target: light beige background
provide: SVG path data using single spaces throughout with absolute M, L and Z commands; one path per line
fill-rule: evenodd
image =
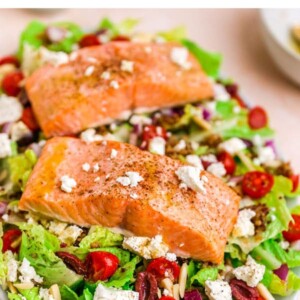
M 257 10 L 233 10 L 229 9 L 223 10 L 201 10 L 197 9 L 189 10 L 160 10 L 151 9 L 137 10 L 119 9 L 115 10 L 87 9 L 70 9 L 48 12 L 29 10 L 2 10 L 0 12 L 0 55 L 8 54 L 16 49 L 19 34 L 29 20 L 40 19 L 45 21 L 64 20 L 73 20 L 88 28 L 95 28 L 101 18 L 106 15 L 118 20 L 129 16 L 142 19 L 141 29 L 151 31 L 166 29 L 185 23 L 192 38 L 208 49 L 221 52 L 224 56 L 223 72 L 232 77 L 242 86 L 242 91 L 250 102 L 264 106 L 268 110 L 272 126 L 277 130 L 277 142 L 284 156 L 291 160 L 296 170 L 300 173 L 300 88 L 295 86 L 282 76 L 280 72 L 276 69 L 264 47 L 259 32 L 260 28 Z

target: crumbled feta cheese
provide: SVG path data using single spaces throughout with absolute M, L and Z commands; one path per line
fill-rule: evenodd
M 98 60 L 96 58 L 92 57 L 87 57 L 86 60 L 91 63 L 96 64 L 94 63 L 98 63 Z
M 188 60 L 189 53 L 187 49 L 183 47 L 173 47 L 171 51 L 171 60 L 179 66 L 185 69 L 189 69 L 191 68 L 191 64 Z
M 190 166 L 183 166 L 178 168 L 175 172 L 179 179 L 184 183 L 190 188 L 197 192 L 201 192 L 206 193 L 206 190 L 204 186 L 204 182 L 200 177 L 201 168 Z
M 131 182 L 129 178 L 130 177 L 121 176 L 123 177 L 118 177 L 116 180 L 117 182 L 124 186 L 129 186 Z
M 39 295 L 39 296 L 41 299 L 42 300 L 55 300 L 53 296 L 50 293 L 49 289 L 40 288 Z
M 201 169 L 202 170 L 203 170 L 203 166 L 201 160 L 198 155 L 194 155 L 190 154 L 192 155 L 187 155 L 186 158 L 186 162 L 195 167 L 197 167 Z
M 90 142 L 99 141 L 103 140 L 103 137 L 100 135 L 96 134 L 96 130 L 92 128 L 91 128 L 84 131 L 80 134 L 80 138 L 84 141 L 88 143 Z
M 262 280 L 265 272 L 265 266 L 257 263 L 256 262 L 250 255 L 247 258 L 246 264 L 233 270 L 233 273 L 237 279 L 241 280 L 247 283 L 248 286 L 252 287 L 256 287 L 261 280 Z
M 82 170 L 86 172 L 88 172 L 89 171 L 91 167 L 89 163 L 84 163 L 82 166 Z
M 152 259 L 165 256 L 169 249 L 167 245 L 163 242 L 162 237 L 163 236 L 158 235 L 152 238 L 144 237 L 125 237 L 123 243 L 123 247 L 126 249 L 130 250 L 146 259 Z
M 95 294 L 93 300 L 139 300 L 139 293 L 134 291 L 116 289 L 114 288 L 109 288 L 104 286 L 100 283 L 99 283 L 95 292 Z
M 108 43 L 110 41 L 110 37 L 106 34 L 102 34 L 98 36 L 99 41 L 103 44 Z
M 278 244 L 280 245 L 282 249 L 287 250 L 289 248 L 290 244 L 288 241 L 282 241 Z
M 260 135 L 256 134 L 253 138 L 252 141 L 254 145 L 254 146 L 259 147 L 261 147 L 263 145 L 263 141 Z
M 101 79 L 108 80 L 110 79 L 110 72 L 108 71 L 104 71 L 101 75 Z
M 49 232 L 50 232 L 56 235 L 56 236 L 60 236 L 63 231 L 65 230 L 68 225 L 65 223 L 57 221 L 51 221 L 49 225 Z
M 174 151 L 179 152 L 185 149 L 186 147 L 186 143 L 182 138 L 174 147 Z
M 5 222 L 8 222 L 9 219 L 9 215 L 8 214 L 4 214 L 3 213 L 2 218 Z
M 272 148 L 268 146 L 264 147 L 259 147 L 257 150 L 258 157 L 254 159 L 255 164 L 259 165 L 262 164 L 266 164 L 266 165 L 270 164 L 274 161 L 276 157 L 274 152 Z
M 117 157 L 118 151 L 114 149 L 112 149 L 111 154 L 111 156 L 110 156 L 112 159 Z
M 207 171 L 214 175 L 218 177 L 221 177 L 226 175 L 226 170 L 222 162 L 215 162 L 217 163 L 213 163 L 208 166 Z
M 255 205 L 255 203 L 252 199 L 248 197 L 245 197 L 241 199 L 239 208 L 241 209 L 247 207 Z
M 132 73 L 134 69 L 134 63 L 133 61 L 123 60 L 121 62 L 121 70 L 127 72 Z
M 171 294 L 169 290 L 165 289 L 163 291 L 163 295 L 166 296 L 171 296 Z
M 18 262 L 14 257 L 12 253 L 11 251 L 9 255 L 10 256 L 10 257 L 7 263 L 7 279 L 9 282 L 13 282 L 17 281 L 17 277 L 18 265 L 19 267 Z M 7 255 L 8 257 L 8 254 L 6 254 Z
M 100 181 L 100 177 L 96 177 L 94 180 L 94 182 L 99 182 Z
M 143 177 L 142 178 L 138 172 L 136 172 L 129 171 L 125 173 L 126 175 L 127 176 L 118 177 L 116 181 L 123 185 L 124 186 L 136 187 L 138 184 L 140 182 L 144 180 Z
M 182 182 L 179 184 L 179 188 L 182 189 L 187 190 L 188 188 L 186 184 Z
M 70 225 L 72 226 L 68 226 L 58 237 L 60 241 L 69 245 L 73 244 L 82 233 L 83 231 L 81 228 L 75 225 Z
M 95 173 L 99 171 L 100 169 L 99 164 L 97 163 L 95 163 L 93 167 L 93 172 Z
M 246 149 L 246 144 L 240 139 L 235 137 L 233 138 L 229 139 L 225 141 L 218 145 L 221 150 L 224 150 L 232 155 L 234 155 L 239 152 L 245 149 Z
M 115 89 L 119 89 L 119 84 L 116 80 L 112 80 L 110 83 L 110 87 L 111 87 Z
M 210 163 L 214 163 L 218 162 L 217 157 L 213 154 L 208 154 L 206 155 L 202 155 L 201 158 L 203 161 Z
M 239 212 L 237 221 L 235 225 L 232 233 L 233 237 L 249 237 L 254 235 L 255 233 L 255 227 L 251 220 L 256 214 L 253 210 L 249 209 L 244 209 Z
M 130 193 L 130 197 L 133 199 L 138 199 L 138 195 L 135 193 Z
M 165 151 L 166 141 L 161 137 L 153 137 L 149 142 L 148 148 L 150 152 L 154 154 L 165 155 Z
M 20 267 L 19 266 L 19 271 L 21 275 L 19 277 L 19 281 L 20 279 L 21 283 L 42 283 L 43 281 L 42 277 L 41 277 L 36 273 L 35 269 L 31 266 L 30 267 L 30 262 L 25 258 L 24 258 Z
M 14 122 L 20 119 L 22 115 L 23 109 L 22 105 L 18 99 L 14 97 L 6 96 L 5 94 L 1 94 L 3 95 L 0 95 L 0 124 L 3 124 L 9 122 Z
M 236 106 L 233 108 L 233 112 L 236 114 L 240 113 L 241 110 L 240 106 Z
M 12 153 L 10 141 L 8 137 L 8 134 L 4 133 L 0 133 L 0 158 L 4 158 L 11 155 Z
M 151 125 L 152 123 L 152 122 L 151 118 L 147 117 L 143 115 L 134 115 L 130 118 L 129 122 L 130 124 L 135 125 Z
M 91 65 L 92 66 L 87 67 L 87 68 L 84 73 L 85 76 L 91 76 L 93 73 L 95 69 L 95 67 Z
M 149 46 L 145 46 L 147 47 L 144 47 L 145 52 L 149 54 L 150 53 L 152 52 L 152 48 Z
M 13 124 L 11 130 L 11 140 L 14 141 L 18 141 L 22 139 L 32 135 L 31 130 L 21 121 L 20 121 Z
M 205 283 L 205 292 L 209 299 L 212 300 L 232 300 L 232 294 L 230 286 L 228 282 L 221 280 L 214 280 L 216 281 L 207 280 Z
M 214 99 L 221 101 L 228 101 L 231 97 L 229 93 L 228 93 L 223 85 L 219 84 L 213 84 Z
M 62 176 L 60 180 L 61 182 L 61 190 L 68 193 L 71 193 L 73 188 L 75 188 L 77 186 L 77 182 L 72 178 L 67 175 L 63 175 L 65 176 Z
M 195 141 L 191 141 L 191 149 L 192 147 L 193 151 L 196 151 L 199 147 L 199 143 Z
M 177 259 L 176 254 L 168 252 L 166 255 L 166 259 L 170 261 L 175 262 Z

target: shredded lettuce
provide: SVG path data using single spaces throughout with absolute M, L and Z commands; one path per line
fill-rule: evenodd
M 40 300 L 39 293 L 39 288 L 37 287 L 35 287 L 31 289 L 21 290 L 20 289 L 20 294 L 26 298 L 26 300 Z
M 175 41 L 180 42 L 187 37 L 187 31 L 185 26 L 179 26 L 167 31 L 165 31 L 157 33 L 157 35 L 167 41 Z
M 110 19 L 106 17 L 101 20 L 99 27 L 99 29 L 107 29 L 113 37 L 119 35 L 130 35 L 139 23 L 140 22 L 138 19 L 128 18 L 123 20 L 119 23 L 115 23 L 110 20 Z

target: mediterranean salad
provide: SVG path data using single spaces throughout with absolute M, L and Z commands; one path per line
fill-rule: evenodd
M 261 106 L 250 107 L 244 100 L 235 81 L 220 75 L 222 56 L 217 53 L 210 53 L 188 39 L 184 27 L 179 27 L 168 31 L 151 34 L 137 32 L 138 20 L 127 19 L 117 24 L 105 17 L 94 31 L 86 32 L 75 23 L 63 22 L 48 25 L 37 21 L 30 22 L 21 34 L 17 53 L 0 58 L 0 257 L 0 284 L 10 300 L 192 300 L 245 300 L 274 299 L 278 296 L 291 295 L 300 288 L 300 279 L 293 270 L 300 265 L 300 206 L 291 207 L 300 193 L 299 178 L 287 161 L 282 159 L 274 142 L 274 131 L 270 128 L 267 112 Z M 25 78 L 45 64 L 58 64 L 67 60 L 80 48 L 104 44 L 112 41 L 123 41 L 163 43 L 167 41 L 178 42 L 195 56 L 210 79 L 214 90 L 214 97 L 207 100 L 146 113 L 135 113 L 123 121 L 113 121 L 108 125 L 87 129 L 77 136 L 83 140 L 114 140 L 135 145 L 144 151 L 167 156 L 207 171 L 220 178 L 241 197 L 238 217 L 227 243 L 223 263 L 219 265 L 180 257 L 172 253 L 159 235 L 152 238 L 133 236 L 124 231 L 98 226 L 82 227 L 19 210 L 18 203 L 29 177 L 46 143 L 46 139 L 36 120 L 24 86 Z M 82 167 L 89 170 L 89 164 Z

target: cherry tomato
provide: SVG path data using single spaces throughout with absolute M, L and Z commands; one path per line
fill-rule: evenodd
M 19 67 L 20 64 L 18 59 L 14 56 L 7 56 L 0 58 L 0 65 L 9 64 L 16 65 L 14 66 Z
M 81 48 L 100 45 L 102 44 L 100 42 L 97 35 L 93 34 L 89 34 L 84 36 L 83 36 L 79 43 L 79 44 Z
M 283 231 L 283 235 L 285 239 L 289 242 L 293 242 L 300 239 L 300 215 L 294 215 L 294 214 L 292 215 L 294 222 L 290 222 L 289 226 L 288 231 Z
M 145 141 L 147 142 L 155 137 L 161 137 L 165 139 L 167 139 L 167 133 L 165 129 L 163 127 L 151 125 L 147 125 L 146 127 L 145 125 L 142 136 L 143 141 Z
M 159 300 L 174 300 L 176 299 L 170 296 L 161 296 L 163 297 L 159 298 Z
M 115 37 L 111 40 L 114 41 L 130 41 L 130 39 L 126 36 L 119 35 Z
M 272 175 L 264 172 L 258 171 L 252 171 L 245 174 L 242 181 L 242 189 L 244 193 L 252 198 L 257 199 L 262 197 L 266 195 L 272 188 L 274 183 L 274 179 Z
M 294 174 L 290 176 L 289 177 L 292 182 L 292 192 L 295 192 L 297 189 L 299 185 L 299 174 Z
M 88 254 L 85 261 L 85 265 L 87 269 L 87 278 L 95 282 L 99 280 L 103 281 L 108 279 L 109 278 L 115 273 L 117 269 L 119 264 L 119 260 L 118 257 L 108 252 L 100 251 L 96 251 Z
M 249 126 L 253 129 L 258 129 L 262 128 L 266 126 L 268 122 L 268 118 L 266 113 L 264 109 L 262 107 L 256 106 L 250 110 L 248 117 L 248 122 Z
M 180 271 L 180 269 L 179 265 L 175 262 L 170 261 L 168 260 L 164 257 L 160 257 L 151 261 L 147 267 L 146 271 L 152 274 L 156 277 L 157 281 L 163 279 L 167 277 L 174 281 L 178 279 Z
M 3 253 L 9 250 L 13 252 L 13 253 L 17 253 L 19 250 L 19 246 L 15 247 L 14 248 L 12 244 L 21 236 L 22 232 L 18 229 L 9 229 L 11 230 L 7 230 L 3 235 L 3 246 L 2 251 Z
M 25 124 L 31 131 L 37 131 L 39 128 L 39 126 L 37 122 L 31 107 L 28 107 L 24 109 L 23 112 L 21 119 Z
M 14 71 L 14 72 L 7 74 L 3 79 L 2 84 L 2 88 L 5 93 L 9 96 L 16 96 L 20 93 L 21 89 L 20 84 L 24 77 L 21 71 Z
M 219 153 L 217 157 L 219 161 L 223 163 L 224 167 L 226 170 L 226 172 L 228 175 L 232 175 L 234 172 L 236 168 L 236 164 L 233 157 L 229 153 L 224 151 L 224 152 Z

